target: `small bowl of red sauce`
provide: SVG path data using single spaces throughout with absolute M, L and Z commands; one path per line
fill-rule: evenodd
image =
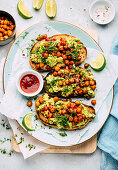
M 24 71 L 20 73 L 17 79 L 16 85 L 18 90 L 21 94 L 25 96 L 30 97 L 34 96 L 40 93 L 43 87 L 43 79 L 40 73 L 37 72 L 32 70 L 27 70 L 29 71 Z

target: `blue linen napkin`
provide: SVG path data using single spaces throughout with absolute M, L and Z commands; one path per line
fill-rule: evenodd
M 112 109 L 109 117 L 101 131 L 101 132 L 98 139 L 98 147 L 102 150 L 102 154 L 101 169 L 104 170 L 118 170 L 118 78 L 114 86 L 114 99 Z M 111 54 L 116 55 L 118 55 L 118 33 L 115 37 L 115 38 L 112 45 Z

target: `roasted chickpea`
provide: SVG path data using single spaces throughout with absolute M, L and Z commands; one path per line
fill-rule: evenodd
M 8 31 L 4 31 L 3 34 L 3 35 L 7 35 L 8 33 Z
M 8 30 L 8 36 L 11 36 L 12 35 L 12 31 Z
M 79 116 L 78 119 L 79 122 L 82 122 L 83 120 L 82 116 Z
M 53 106 L 50 110 L 52 114 L 55 110 L 55 109 Z
M 48 43 L 45 43 L 44 46 L 47 47 L 48 47 Z
M 69 60 L 73 58 L 72 57 L 71 55 L 68 55 L 68 58 Z
M 0 40 L 4 40 L 4 38 L 2 37 L 0 37 Z
M 70 64 L 73 65 L 74 63 L 74 61 L 70 61 Z
M 94 85 L 90 87 L 92 88 L 90 89 L 95 90 L 96 89 L 96 85 Z
M 42 105 L 44 102 L 43 97 L 40 97 L 39 100 L 39 101 Z
M 4 34 L 0 33 L 0 37 L 4 36 L 2 35 Z
M 2 28 L 7 29 L 7 25 L 3 25 Z
M 68 81 L 71 83 L 74 83 L 74 78 L 72 78 Z
M 49 118 L 50 118 L 54 115 L 51 113 L 48 114 Z
M 15 26 L 13 25 L 11 25 L 10 28 L 10 30 L 13 30 Z
M 82 57 L 80 56 L 78 56 L 78 60 L 80 61 Z
M 63 46 L 59 46 L 59 50 L 62 51 L 64 50 Z
M 90 85 L 92 86 L 96 83 L 94 81 L 90 81 Z
M 85 81 L 85 86 L 89 86 L 90 82 L 89 84 L 89 81 Z
M 9 25 L 9 21 L 8 20 L 4 20 L 4 25 Z
M 66 109 L 62 110 L 62 114 L 66 114 L 68 112 L 65 110 Z
M 81 91 L 80 89 L 78 92 L 79 95 L 82 95 L 83 93 L 82 89 Z
M 64 81 L 66 82 L 64 83 L 69 84 L 69 80 L 68 79 Z
M 49 55 L 46 51 L 43 55 L 44 58 L 48 58 Z
M 76 112 L 80 114 L 82 111 L 82 110 L 79 106 L 76 110 Z
M 59 71 L 60 69 L 60 67 L 59 66 L 55 66 L 55 71 Z
M 78 120 L 77 116 L 74 116 L 74 122 L 77 122 Z
M 7 34 L 6 36 L 4 36 L 5 39 L 9 39 L 8 38 Z
M 44 63 L 40 63 L 40 66 L 41 68 L 44 67 Z
M 39 99 L 38 101 L 37 99 L 35 103 L 36 107 L 39 107 L 40 105 Z
M 76 86 L 75 90 L 78 91 L 80 90 L 80 86 Z
M 1 20 L 1 25 L 4 25 L 4 20 Z
M 92 105 L 96 105 L 96 100 L 92 100 L 91 103 Z
M 89 66 L 88 62 L 87 64 L 86 62 L 84 65 L 85 68 L 88 68 Z
M 64 72 L 65 74 L 69 74 L 69 70 L 65 69 Z
M 73 121 L 73 117 L 69 117 L 69 121 Z
M 63 85 L 63 81 L 60 80 L 58 83 L 61 87 Z
M 59 98 L 58 97 L 54 97 L 54 101 L 57 102 L 59 101 Z
M 73 66 L 74 65 L 69 65 L 69 69 L 71 69 Z
M 85 119 L 87 118 L 86 115 L 83 114 L 82 116 L 84 120 Z
M 68 48 L 67 44 L 66 46 L 65 44 L 64 49 L 67 50 Z
M 58 56 L 56 57 L 60 57 L 61 55 L 62 54 L 58 51 L 56 55 Z
M 63 40 L 61 42 L 62 47 L 63 46 L 67 43 Z
M 71 108 L 74 108 L 75 107 L 75 103 L 71 103 Z
M 60 69 L 58 72 L 58 75 L 61 75 L 62 73 L 62 71 Z
M 53 74 L 55 77 L 59 74 L 55 71 Z
M 84 94 L 87 93 L 87 88 L 85 86 L 82 90 L 82 91 Z
M 73 111 L 73 108 L 69 108 L 68 110 L 72 115 Z
M 37 69 L 40 67 L 40 64 L 37 64 L 35 65 Z
M 75 103 L 77 106 L 81 104 L 82 103 L 78 100 L 76 100 Z
M 32 101 L 28 101 L 27 104 L 28 107 L 31 107 L 32 105 Z
M 66 60 L 67 58 L 67 56 L 63 54 L 62 55 L 63 59 Z
M 69 60 L 65 60 L 65 64 L 68 65 L 69 65 Z
M 42 38 L 45 39 L 47 38 L 47 34 L 43 34 Z

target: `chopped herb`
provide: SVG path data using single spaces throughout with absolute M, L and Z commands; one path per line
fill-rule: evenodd
M 23 36 L 21 36 L 24 40 L 25 38 L 29 33 L 30 32 L 25 32 Z
M 41 129 L 45 129 L 45 127 L 41 125 Z
M 25 140 L 23 139 L 25 138 L 21 137 L 19 142 L 17 143 L 20 144 Z
M 31 149 L 35 149 L 36 147 L 36 146 L 29 144 L 25 146 L 27 147 L 25 148 L 29 148 L 29 152 Z
M 34 115 L 36 121 L 37 120 L 39 119 L 38 116 L 38 115 Z
M 4 138 L 4 140 L 0 140 L 1 144 L 2 144 L 7 141 L 10 141 L 11 143 L 11 139 L 7 138 Z
M 64 137 L 68 135 L 64 132 L 57 132 L 60 136 Z
M 47 31 L 48 32 L 49 32 L 51 28 L 50 28 L 46 26 L 45 28 Z
M 6 131 L 7 130 L 11 129 L 10 125 L 6 124 L 5 120 L 2 120 L 1 126 L 2 125 L 5 129 L 6 127 Z
M 50 129 L 53 127 L 49 126 L 49 130 Z
M 0 150 L 2 154 L 6 154 L 10 156 L 15 152 L 12 150 L 11 149 L 8 153 L 6 150 L 7 149 L 0 149 Z

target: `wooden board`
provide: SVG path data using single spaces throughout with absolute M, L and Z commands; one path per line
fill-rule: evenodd
M 69 153 L 74 154 L 74 153 L 78 154 L 76 153 L 83 154 L 87 154 L 92 153 L 96 150 L 97 146 L 97 133 L 96 135 L 92 137 L 92 138 L 81 144 L 75 145 L 76 146 L 64 147 L 56 147 L 54 146 L 50 147 L 49 145 L 49 148 L 42 151 L 39 153 Z M 14 151 L 19 152 L 21 152 L 16 140 L 14 140 L 14 136 L 12 132 L 12 146 L 14 150 Z M 86 33 L 87 31 L 89 35 L 98 42 L 98 35 L 96 31 L 94 30 L 86 30 Z M 23 30 L 18 30 L 16 33 L 16 39 L 18 36 L 22 31 Z

